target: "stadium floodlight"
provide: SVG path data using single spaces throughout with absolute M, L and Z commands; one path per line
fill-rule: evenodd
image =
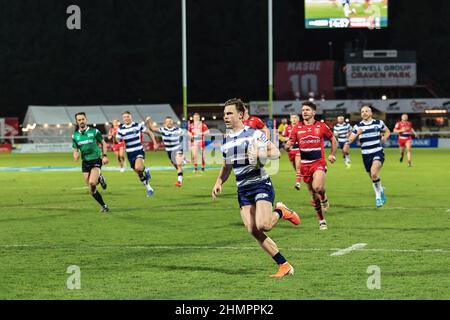
M 205 121 L 205 117 L 203 117 L 202 116 L 201 121 Z
M 105 122 L 105 126 L 109 126 L 110 125 L 109 122 Z
M 387 96 L 386 95 L 382 95 L 381 99 L 383 100 L 387 100 Z
M 157 126 L 157 123 L 155 122 L 153 122 L 153 126 Z
M 68 126 L 70 128 L 74 125 L 71 123 L 69 123 Z
M 44 128 L 48 128 L 49 126 L 46 122 L 43 126 Z
M 57 124 L 56 127 L 59 128 L 60 128 L 60 124 Z
M 98 125 L 95 123 L 93 123 L 93 127 L 96 127 Z
M 215 115 L 211 118 L 214 120 L 218 119 L 217 118 Z
M 188 118 L 191 120 L 189 121 L 193 121 L 193 117 Z
M 180 125 L 182 123 L 179 121 L 177 121 L 177 125 Z M 183 121 L 184 121 L 184 120 L 183 119 Z

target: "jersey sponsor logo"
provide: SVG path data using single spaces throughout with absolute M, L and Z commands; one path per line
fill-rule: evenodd
M 93 143 L 93 140 L 86 140 L 78 142 L 79 145 L 83 145 L 91 143 Z M 77 140 L 79 140 L 78 138 Z
M 315 134 L 319 135 L 320 133 L 320 127 L 316 127 L 315 132 Z
M 268 181 L 264 184 L 271 186 L 272 185 L 270 181 Z
M 320 143 L 321 141 L 321 139 L 317 137 L 309 136 L 306 137 L 301 139 L 300 142 L 303 144 L 309 144 Z

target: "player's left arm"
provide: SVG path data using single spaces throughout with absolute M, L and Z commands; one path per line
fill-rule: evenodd
M 264 125 L 261 129 L 264 133 L 267 138 L 270 139 L 270 130 L 264 123 Z
M 384 123 L 382 120 L 381 125 L 381 130 L 382 134 L 381 141 L 382 143 L 386 143 L 386 142 L 389 138 L 391 133 L 389 129 Z
M 153 143 L 154 149 L 155 152 L 158 149 L 159 145 L 157 142 L 154 134 L 153 131 L 147 128 L 145 128 L 144 133 L 146 133 L 151 139 Z
M 102 163 L 106 165 L 107 164 L 108 164 L 107 152 L 108 148 L 106 141 L 104 140 L 102 135 L 100 131 L 97 129 L 95 137 L 97 141 L 97 142 L 101 144 L 102 158 Z
M 412 128 L 411 127 L 411 132 L 414 138 L 417 138 L 418 136 L 414 129 Z
M 324 134 L 327 139 L 330 140 L 331 144 L 331 152 L 329 156 L 328 155 L 328 160 L 330 163 L 334 163 L 336 161 L 336 157 L 337 145 L 338 145 L 337 140 L 330 128 L 325 124 L 324 125 Z
M 249 147 L 248 154 L 250 163 L 256 164 L 259 160 L 260 163 L 265 164 L 269 160 L 276 160 L 280 158 L 280 152 L 278 148 L 269 140 L 267 138 L 262 131 L 255 131 L 254 139 L 253 143 Z

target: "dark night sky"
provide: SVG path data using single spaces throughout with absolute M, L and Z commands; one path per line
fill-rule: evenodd
M 176 0 L 0 0 L 0 116 L 23 116 L 28 105 L 49 105 L 157 103 L 168 102 L 174 105 L 181 105 L 181 0 Z M 265 100 L 267 95 L 267 0 L 188 0 L 189 102 L 220 102 L 236 95 L 247 100 Z M 400 49 L 417 50 L 419 74 L 428 75 L 441 85 L 445 92 L 450 92 L 450 27 L 446 20 L 450 15 L 450 2 L 443 0 L 418 1 L 404 0 L 390 0 L 390 27 L 385 30 L 305 30 L 303 19 L 303 0 L 274 0 L 274 61 L 328 59 L 328 41 L 334 41 L 334 59 L 342 59 L 344 45 L 347 41 L 367 43 L 367 49 Z M 72 4 L 80 5 L 82 12 L 82 31 L 69 31 L 66 27 L 66 8 Z

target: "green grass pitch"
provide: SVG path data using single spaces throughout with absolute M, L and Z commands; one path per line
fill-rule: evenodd
M 414 167 L 410 168 L 398 161 L 398 150 L 389 149 L 385 151 L 387 160 L 382 173 L 382 181 L 386 188 L 388 204 L 376 210 L 372 185 L 363 168 L 359 150 L 352 150 L 353 167 L 347 171 L 339 155 L 337 164 L 329 165 L 327 188 L 331 206 L 327 217 L 329 230 L 321 233 L 306 190 L 296 191 L 293 187 L 294 173 L 284 152 L 279 173 L 272 176 L 276 191 L 276 201 L 282 201 L 301 214 L 302 223 L 299 227 L 282 220 L 269 234 L 296 269 L 296 275 L 278 279 L 268 277 L 277 270 L 274 261 L 263 252 L 241 224 L 233 175 L 227 183 L 220 198 L 214 203 L 209 195 L 219 169 L 208 170 L 203 174 L 195 174 L 186 169 L 184 187 L 175 189 L 176 174 L 174 170 L 152 172 L 155 193 L 153 198 L 146 198 L 144 189 L 133 172 L 104 171 L 109 187 L 101 193 L 111 208 L 109 215 L 99 214 L 99 207 L 84 187 L 80 170 L 56 172 L 5 172 L 4 167 L 61 166 L 80 166 L 72 161 L 71 154 L 0 155 L 0 299 L 450 299 L 450 196 L 450 150 L 424 149 L 413 150 Z M 72 265 L 80 266 L 81 274 L 81 289 L 69 290 L 66 284 L 68 277 L 67 268 Z M 368 266 L 379 266 L 381 273 L 381 288 L 373 290 L 367 288 Z M 151 166 L 168 166 L 168 160 L 164 152 L 147 152 L 147 164 Z M 330 256 L 336 250 L 350 247 L 357 243 L 367 243 L 365 248 L 340 256 Z M 111 157 L 110 167 L 116 166 L 115 159 Z

